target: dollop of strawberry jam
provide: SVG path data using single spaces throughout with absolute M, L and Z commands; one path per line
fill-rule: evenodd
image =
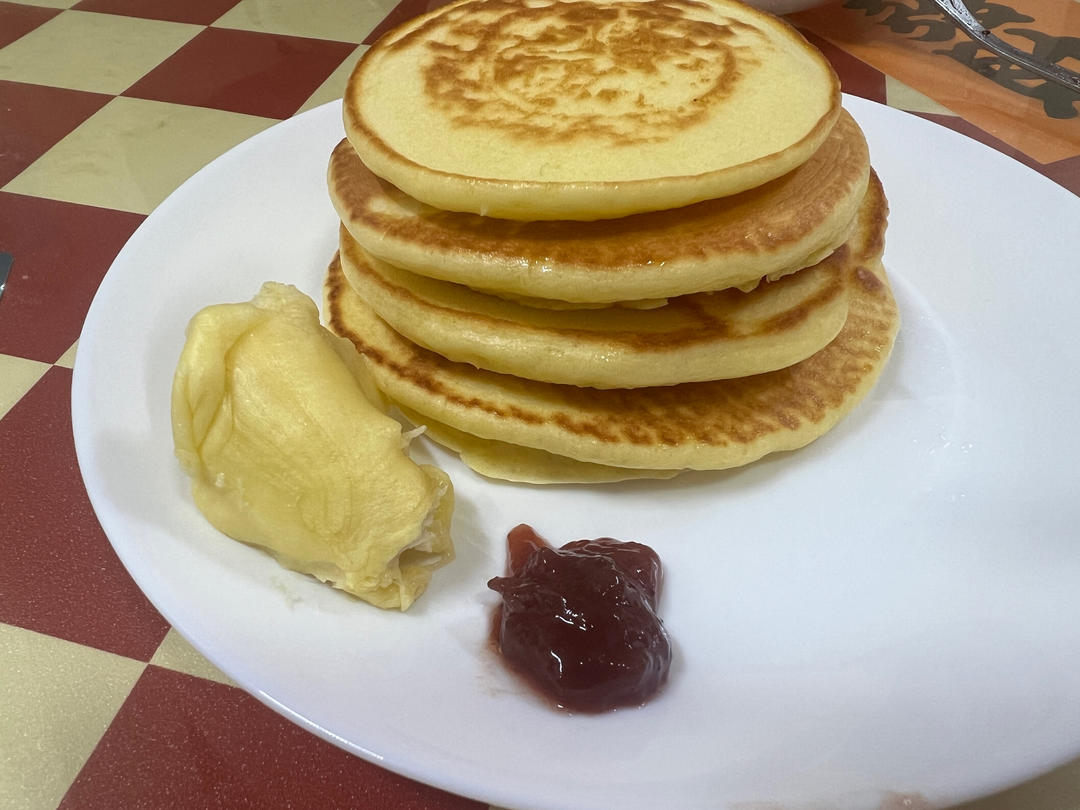
M 559 707 L 574 712 L 600 712 L 627 706 L 641 705 L 655 695 L 667 680 L 671 659 L 671 642 L 656 612 L 663 572 L 658 555 L 646 545 L 607 538 L 573 541 L 556 550 L 523 523 L 508 533 L 508 575 L 491 579 L 487 585 L 503 596 L 494 621 L 493 642 L 507 664 Z

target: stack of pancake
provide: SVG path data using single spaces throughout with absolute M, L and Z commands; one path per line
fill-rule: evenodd
M 540 483 L 666 477 L 686 469 L 720 469 L 745 464 L 771 452 L 798 448 L 825 433 L 870 390 L 888 358 L 899 323 L 881 260 L 888 207 L 860 129 L 842 108 L 837 78 L 822 55 L 784 22 L 732 0 L 460 0 L 398 27 L 370 48 L 351 75 L 343 104 L 346 136 L 331 155 L 328 187 L 341 220 L 340 247 L 325 281 L 324 317 L 331 329 L 353 341 L 387 398 L 478 472 L 496 478 Z

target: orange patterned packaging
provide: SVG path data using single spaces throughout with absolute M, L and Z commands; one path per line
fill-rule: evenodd
M 1080 95 L 1062 86 L 1035 77 L 972 41 L 930 0 L 849 0 L 792 16 L 797 25 L 818 34 L 849 53 L 914 88 L 1042 165 L 1080 157 Z M 1005 41 L 1046 61 L 1076 70 L 1080 67 L 1080 3 L 1060 0 L 1006 0 L 1002 2 L 968 1 L 968 7 L 983 26 Z

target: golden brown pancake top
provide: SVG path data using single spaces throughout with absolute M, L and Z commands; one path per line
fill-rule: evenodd
M 800 164 L 823 142 L 839 113 L 839 85 L 827 61 L 785 22 L 732 0 L 461 0 L 406 23 L 382 38 L 365 53 L 348 81 L 345 97 L 346 134 L 371 169 L 415 197 L 437 207 L 516 219 L 596 219 L 679 206 L 756 186 Z
M 646 4 L 631 2 L 530 4 L 508 0 L 486 0 L 482 16 L 461 11 L 431 18 L 387 47 L 391 51 L 405 50 L 421 39 L 431 51 L 422 71 L 427 99 L 454 124 L 469 127 L 483 125 L 518 141 L 541 143 L 561 141 L 622 145 L 664 141 L 676 132 L 705 120 L 711 108 L 723 103 L 743 76 L 738 66 L 758 61 L 751 49 L 737 43 L 737 33 L 756 34 L 753 24 L 732 18 L 721 23 L 689 16 L 684 3 L 662 2 Z

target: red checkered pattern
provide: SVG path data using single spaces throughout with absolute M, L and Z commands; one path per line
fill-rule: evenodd
M 311 0 L 293 3 L 268 0 L 43 0 L 0 3 L 0 251 L 15 256 L 0 314 L 0 807 L 25 809 L 273 807 L 462 809 L 488 806 L 409 781 L 351 756 L 283 720 L 231 683 L 172 630 L 128 577 L 94 517 L 79 476 L 71 433 L 70 385 L 78 335 L 93 294 L 118 251 L 150 211 L 181 182 L 223 151 L 276 122 L 340 96 L 348 70 L 380 33 L 435 4 L 426 0 Z M 835 65 L 847 92 L 912 111 L 1006 152 L 1080 194 L 1080 117 L 1072 121 L 1075 153 L 1042 162 L 1023 148 L 1015 130 L 987 132 L 979 122 L 950 113 L 947 101 L 884 72 L 837 33 L 845 18 L 868 26 L 862 3 L 799 15 L 795 22 Z M 1056 810 L 1080 806 L 1080 763 L 1072 763 L 1034 783 L 970 804 L 968 810 Z M 910 59 L 919 62 L 946 58 L 911 49 Z M 988 80 L 973 72 L 962 79 L 981 89 Z M 897 32 L 889 65 L 907 41 Z M 1031 116 L 1015 126 L 1040 128 Z

